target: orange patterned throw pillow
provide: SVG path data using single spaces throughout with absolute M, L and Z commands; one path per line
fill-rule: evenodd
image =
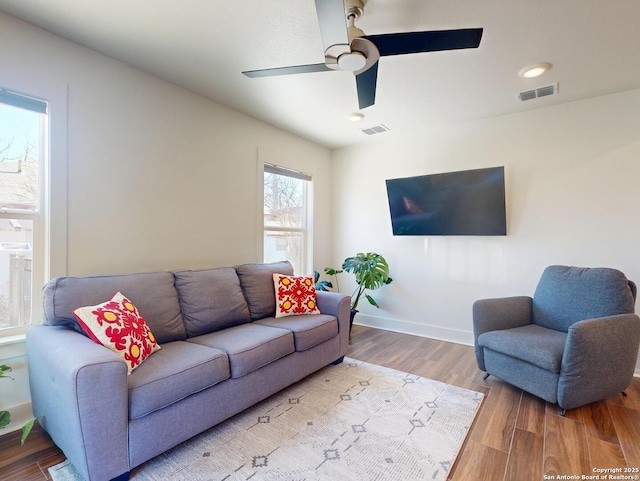
M 276 318 L 300 314 L 321 314 L 316 304 L 316 293 L 314 283 L 312 277 L 298 277 L 290 276 L 274 273 L 273 276 L 276 299 Z
M 127 362 L 129 374 L 144 361 L 147 357 L 160 348 L 146 322 L 132 302 L 121 293 L 117 292 L 110 301 L 97 305 L 77 308 L 73 312 L 84 329 L 93 340 L 117 353 Z

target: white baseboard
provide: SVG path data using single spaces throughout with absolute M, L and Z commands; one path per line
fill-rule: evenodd
M 24 424 L 34 418 L 31 402 L 27 402 L 5 409 L 10 412 L 11 417 L 11 421 L 5 428 L 0 431 L 0 435 L 2 435 L 21 430 Z
M 386 330 L 401 333 L 408 334 L 467 345 L 474 345 L 473 332 L 446 328 L 439 326 L 428 325 L 405 321 L 358 313 L 355 318 L 354 324 Z

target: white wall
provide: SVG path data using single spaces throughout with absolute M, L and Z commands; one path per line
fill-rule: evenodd
M 257 149 L 263 160 L 299 169 L 314 175 L 318 196 L 329 193 L 330 150 L 234 111 L 89 50 L 4 15 L 0 19 L 0 85 L 21 89 L 7 79 L 14 71 L 43 83 L 68 84 L 68 275 L 226 265 L 257 260 Z M 318 202 L 318 225 L 315 232 L 316 255 L 320 262 L 329 256 L 330 225 L 324 202 Z
M 362 251 L 377 251 L 388 259 L 394 282 L 374 294 L 382 309 L 363 306 L 355 322 L 464 343 L 473 343 L 471 305 L 478 298 L 532 294 L 544 267 L 551 264 L 612 267 L 620 269 L 631 279 L 640 282 L 640 90 L 627 92 L 529 112 L 444 128 L 415 137 L 402 138 L 393 131 L 381 134 L 377 142 L 334 151 L 334 265 L 339 265 L 346 256 Z M 508 227 L 507 237 L 392 237 L 384 179 L 485 167 L 505 165 Z
M 55 247 L 62 250 L 67 260 L 60 265 L 53 263 L 52 275 L 79 275 L 222 266 L 258 260 L 261 235 L 259 231 L 259 159 L 313 174 L 316 212 L 314 235 L 314 263 L 324 265 L 331 261 L 330 186 L 331 153 L 328 149 L 251 118 L 130 67 L 0 13 L 0 86 L 47 97 L 47 92 L 55 91 L 51 112 L 54 141 L 62 139 L 66 150 L 63 160 L 56 152 L 53 188 L 64 201 L 56 207 L 55 218 L 67 223 L 63 234 L 54 238 Z M 2 346 L 0 341 L 0 363 L 9 356 L 13 366 L 26 366 L 22 346 Z M 28 400 L 28 392 L 22 383 L 11 384 L 13 405 Z M 23 367 L 14 372 L 16 378 L 24 379 L 27 373 Z M 64 99 L 65 116 L 60 116 L 59 100 Z M 60 180 L 60 171 L 55 169 L 62 162 L 66 171 Z

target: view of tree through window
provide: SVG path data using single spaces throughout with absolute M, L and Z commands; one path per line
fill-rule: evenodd
M 295 274 L 306 274 L 307 236 L 308 223 L 307 216 L 307 197 L 310 180 L 306 180 L 304 174 L 290 172 L 273 166 L 265 165 L 264 180 L 264 262 L 271 262 L 288 260 L 293 264 Z
M 45 115 L 26 108 L 20 108 L 3 103 L 0 98 L 0 329 L 31 324 L 31 312 L 32 268 L 35 237 L 34 233 L 40 224 L 39 199 L 40 158 L 43 153 L 41 148 Z

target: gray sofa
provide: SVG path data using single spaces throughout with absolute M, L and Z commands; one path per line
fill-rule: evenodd
M 478 367 L 487 373 L 500 378 L 561 408 L 561 412 L 623 393 L 632 381 L 640 342 L 640 319 L 634 312 L 637 286 L 618 270 L 607 268 L 582 268 L 556 265 L 547 267 L 541 277 L 533 297 L 525 296 L 479 300 L 474 303 L 473 310 L 475 349 Z
M 254 264 L 195 271 L 161 272 L 90 277 L 64 277 L 51 280 L 44 288 L 44 324 L 30 329 L 26 337 L 33 411 L 39 422 L 87 481 L 127 479 L 131 469 L 262 400 L 328 364 L 341 361 L 347 351 L 350 313 L 348 296 L 329 292 L 317 292 L 317 305 L 321 313 L 275 318 L 274 272 L 292 275 L 289 262 Z M 129 375 L 121 356 L 87 338 L 73 315 L 74 309 L 107 301 L 117 290 L 125 293 L 142 314 L 161 347 Z

